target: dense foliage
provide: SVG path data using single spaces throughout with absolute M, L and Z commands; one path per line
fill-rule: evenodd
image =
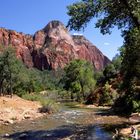
M 6 48 L 2 46 L 0 48 L 1 52 L 0 53 L 0 94 L 12 94 L 13 92 L 14 87 L 16 86 L 15 84 L 18 80 L 19 76 L 18 78 L 21 68 L 22 70 L 22 65 L 16 58 L 14 54 L 14 50 L 10 47 Z
M 124 106 L 122 108 L 123 112 L 128 113 L 128 114 L 132 112 L 140 112 L 140 30 L 136 29 L 134 29 L 126 33 L 125 37 L 125 41 L 124 45 L 125 49 L 123 56 L 123 60 L 122 67 L 121 71 L 124 77 L 123 81 L 123 85 L 122 87 L 124 93 L 125 91 L 125 95 L 120 97 L 116 102 L 114 106 L 119 108 L 120 105 Z M 117 111 L 119 111 L 118 108 Z
M 90 104 L 105 105 L 109 106 L 113 105 L 115 101 L 118 97 L 119 96 L 119 92 L 122 86 L 122 81 L 120 73 L 121 66 L 122 60 L 122 58 L 118 53 L 113 59 L 111 64 L 108 64 L 102 71 L 96 72 L 95 72 L 94 76 L 97 81 L 96 84 L 95 89 L 91 91 L 91 93 L 88 97 L 86 103 L 86 104 Z
M 93 69 L 92 65 L 89 63 L 83 60 L 75 60 L 71 61 L 69 65 L 65 67 L 64 72 L 65 70 L 65 76 L 63 78 L 64 87 L 65 89 L 70 91 L 71 93 L 71 99 L 73 99 L 75 98 L 73 93 L 77 93 L 76 94 L 77 101 L 84 100 L 85 100 L 85 99 L 90 91 L 90 90 L 94 88 L 95 84 Z
M 59 98 L 62 99 L 74 99 L 78 101 L 85 100 L 91 89 L 93 89 L 95 85 L 95 81 L 93 77 L 94 76 L 93 69 L 92 65 L 89 63 L 83 60 L 75 60 L 71 62 L 63 69 L 65 70 L 59 69 L 55 71 L 51 70 L 51 71 L 46 70 L 40 71 L 36 69 L 32 68 L 27 68 L 20 60 L 16 58 L 15 51 L 12 47 L 7 47 L 1 46 L 0 61 L 0 77 L 1 75 L 0 87 L 1 95 L 14 94 L 16 94 L 24 98 L 36 100 L 36 98 L 40 98 L 38 93 L 44 94 L 45 93 L 47 97 L 53 99 L 58 100 Z
M 122 64 L 120 68 L 117 66 L 120 71 L 120 72 L 123 76 L 122 93 L 120 97 L 115 103 L 115 107 L 118 107 L 118 110 L 128 112 L 129 109 L 129 113 L 139 111 L 138 108 L 140 108 L 139 97 L 140 99 L 140 92 L 139 88 L 140 82 L 139 78 L 140 68 L 139 62 L 140 56 L 139 58 L 140 52 L 140 2 L 136 0 L 81 0 L 69 6 L 68 7 L 68 14 L 70 17 L 70 21 L 69 19 L 68 25 L 71 29 L 80 30 L 80 29 L 85 27 L 90 20 L 94 17 L 97 19 L 96 27 L 100 28 L 101 33 L 105 34 L 107 33 L 111 33 L 111 29 L 115 26 L 122 30 L 122 35 L 124 38 L 124 43 L 123 47 L 125 48 L 122 52 Z M 110 78 L 111 75 L 114 74 L 116 68 L 112 65 L 109 65 L 104 72 L 104 75 Z M 116 61 L 116 65 L 121 65 L 117 62 Z
M 61 70 L 55 72 L 53 71 L 40 71 L 36 69 L 32 68 L 27 68 L 20 60 L 16 58 L 15 51 L 12 46 L 7 47 L 1 46 L 0 49 L 0 94 L 6 95 L 8 94 L 12 95 L 13 93 L 18 95 L 21 96 L 27 93 L 31 93 L 38 92 L 46 90 L 52 90 L 58 88 L 58 84 L 60 77 L 61 73 L 63 73 L 63 71 L 59 71 Z

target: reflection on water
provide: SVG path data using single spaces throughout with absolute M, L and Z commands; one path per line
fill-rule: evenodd
M 92 120 L 93 115 L 91 111 L 83 110 L 73 110 L 75 109 L 69 110 L 70 109 L 66 110 L 63 110 L 59 113 L 53 114 L 46 118 L 43 118 L 32 121 L 27 120 L 15 125 L 3 126 L 0 129 L 1 139 L 6 140 L 10 139 L 17 140 L 22 140 L 20 139 L 27 140 L 59 140 L 63 139 L 67 137 L 67 140 L 111 140 L 111 135 L 104 130 L 102 126 L 96 124 L 87 124 L 86 122 L 90 119 Z M 6 137 L 2 137 L 6 134 L 7 133 Z
M 91 140 L 111 140 L 112 138 L 110 134 L 104 131 L 102 127 L 100 126 L 94 126 L 96 127 L 91 127 L 88 134 L 88 139 Z

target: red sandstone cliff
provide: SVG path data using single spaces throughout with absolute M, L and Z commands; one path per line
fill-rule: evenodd
M 85 37 L 81 36 L 71 36 L 65 27 L 61 22 L 57 21 L 51 21 L 45 28 L 41 30 L 36 32 L 34 36 L 28 35 L 14 31 L 1 28 L 0 29 L 0 44 L 4 46 L 12 45 L 16 50 L 16 52 L 17 58 L 21 59 L 25 64 L 26 66 L 31 67 L 35 67 L 42 70 L 43 69 L 53 69 L 62 68 L 73 59 L 84 59 L 92 63 L 96 70 L 100 70 L 104 68 L 110 61 L 107 57 L 102 54 L 100 50 L 95 47 L 92 43 L 88 41 Z

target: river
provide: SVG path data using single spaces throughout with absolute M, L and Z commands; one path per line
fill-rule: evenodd
M 74 108 L 70 107 L 63 106 L 58 113 L 51 114 L 45 117 L 34 120 L 26 120 L 12 125 L 4 126 L 6 125 L 0 126 L 0 132 L 1 140 L 111 140 L 112 138 L 112 133 L 106 130 L 105 130 L 104 126 L 111 123 L 112 124 L 117 124 L 121 123 L 125 121 L 124 119 L 116 116 L 106 114 L 106 109 L 83 109 L 72 107 Z

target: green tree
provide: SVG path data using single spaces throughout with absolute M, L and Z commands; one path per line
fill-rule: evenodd
M 93 77 L 93 68 L 90 63 L 83 60 L 73 60 L 75 61 L 71 61 L 69 65 L 65 67 L 64 72 L 65 70 L 65 75 L 63 79 L 64 84 L 64 88 L 67 90 L 71 90 L 70 91 L 77 94 L 77 100 L 80 101 L 82 96 L 82 99 L 84 99 L 88 96 L 84 93 L 88 93 L 91 89 L 93 89 L 95 85 L 95 81 Z M 73 95 L 71 95 L 71 98 L 73 98 Z
M 121 71 L 124 76 L 123 84 L 124 88 L 125 96 L 121 96 L 119 100 L 122 98 L 123 101 L 117 101 L 121 104 L 119 105 L 125 107 L 123 111 L 127 111 L 128 106 L 129 106 L 128 101 L 131 102 L 135 101 L 139 100 L 140 94 L 139 90 L 140 82 L 139 78 L 140 68 L 140 63 L 139 59 L 140 51 L 140 2 L 136 0 L 81 0 L 69 6 L 68 7 L 68 14 L 70 17 L 70 21 L 69 19 L 68 25 L 71 29 L 80 30 L 80 29 L 85 27 L 90 20 L 94 17 L 98 19 L 97 20 L 96 27 L 100 28 L 101 33 L 105 34 L 107 33 L 111 33 L 111 29 L 115 26 L 122 30 L 122 35 L 124 38 L 124 46 L 125 50 L 123 52 L 122 66 Z M 130 112 L 136 111 L 135 110 L 132 103 Z M 136 106 L 136 102 L 135 102 L 135 106 Z M 137 105 L 138 107 L 138 102 Z
M 124 84 L 128 85 L 132 85 L 134 79 L 135 80 L 140 78 L 140 30 L 135 29 L 131 30 L 128 34 L 127 32 L 127 35 L 125 35 L 125 49 L 123 62 L 123 66 L 122 70 L 124 74 L 125 79 L 124 77 L 126 83 Z
M 37 92 L 48 89 L 55 89 L 57 85 L 60 78 L 61 72 L 60 70 L 56 72 L 50 71 L 52 72 L 46 71 L 40 71 L 34 68 L 27 68 L 23 63 L 23 62 L 16 58 L 15 51 L 13 47 L 9 46 L 10 47 L 1 46 L 0 49 L 0 94 L 10 94 L 12 95 L 13 93 L 18 95 L 21 96 L 24 94 L 28 93 Z
M 63 74 L 63 70 L 61 69 L 57 69 L 56 71 L 52 70 L 51 71 L 45 70 L 40 72 L 41 81 L 42 85 L 44 87 L 44 91 L 45 90 L 49 89 L 47 90 L 59 89 L 60 87 L 59 82 Z
M 112 78 L 116 77 L 118 73 L 120 73 L 122 65 L 122 59 L 121 55 L 118 55 L 118 54 L 112 59 L 112 63 L 106 66 L 103 72 L 104 76 L 106 80 L 110 80 Z
M 139 104 L 140 96 L 140 30 L 139 30 L 135 28 L 133 29 L 125 35 L 125 42 L 124 47 L 125 45 L 125 50 L 123 56 L 122 69 L 123 77 L 124 75 L 122 89 L 124 90 L 125 94 L 125 95 L 120 97 L 115 103 L 115 107 L 119 107 L 122 106 L 123 112 L 128 113 L 140 111 L 138 108 L 140 108 L 140 102 Z M 122 111 L 121 109 L 120 111 Z
M 119 73 L 121 69 L 122 65 L 122 59 L 123 59 L 121 55 L 117 54 L 117 56 L 116 54 L 114 58 L 113 56 L 112 63 L 114 66 L 117 74 L 118 73 Z
M 101 71 L 96 71 L 94 75 L 94 77 L 97 82 L 96 84 L 99 84 L 101 80 L 102 81 L 104 79 L 103 70 Z
M 1 49 L 0 58 L 0 77 L 1 75 L 0 84 L 0 93 L 3 94 L 11 94 L 12 96 L 13 91 L 13 87 L 15 83 L 17 80 L 17 76 L 16 76 L 20 71 L 21 62 L 18 60 L 17 59 L 15 55 L 14 49 L 11 47 L 5 47 L 1 46 L 0 49 Z
M 104 76 L 105 76 L 106 80 L 110 80 L 110 78 L 114 78 L 112 77 L 116 76 L 116 70 L 113 64 L 110 64 L 106 66 L 103 72 Z
M 105 86 L 104 84 L 104 89 L 102 94 L 101 95 L 99 102 L 100 105 L 111 105 L 113 101 L 113 99 L 111 95 L 112 94 L 110 90 L 110 86 L 108 82 L 106 82 Z
M 32 69 L 28 69 L 28 75 L 29 79 L 28 86 L 27 85 L 28 89 L 27 87 L 29 93 L 34 92 L 38 92 L 42 90 L 43 90 L 43 84 L 41 83 L 42 81 L 40 74 L 41 76 L 41 72 L 38 70 L 34 68 L 30 68 Z
M 96 27 L 100 28 L 102 33 L 104 34 L 106 33 L 110 33 L 110 29 L 114 27 L 114 26 L 118 26 L 119 29 L 128 30 L 132 29 L 134 27 L 140 27 L 140 3 L 136 0 L 81 0 L 69 6 L 68 7 L 68 14 L 70 17 L 70 19 L 68 23 L 68 27 L 70 27 L 70 29 L 79 30 L 87 25 L 87 23 L 91 21 L 92 18 L 97 18 L 97 20 Z

